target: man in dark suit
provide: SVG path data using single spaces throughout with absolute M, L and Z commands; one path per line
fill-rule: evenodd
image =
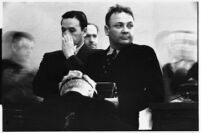
M 118 114 L 120 117 L 122 122 L 124 122 L 131 126 L 132 126 L 132 130 L 138 130 L 139 122 L 138 123 L 139 111 L 140 111 L 148 107 L 150 102 L 163 102 L 164 98 L 164 93 L 162 75 L 157 57 L 153 49 L 149 46 L 133 44 L 134 18 L 133 14 L 130 8 L 117 5 L 110 8 L 109 12 L 106 15 L 105 22 L 106 20 L 105 33 L 109 37 L 110 45 L 107 50 L 98 51 L 88 58 L 88 62 L 86 66 L 86 72 L 94 81 L 99 82 L 116 82 L 118 94 L 118 99 L 119 103 L 118 108 Z M 130 130 L 129 128 L 124 130 Z
M 55 98 L 59 96 L 59 92 L 58 83 L 62 80 L 63 76 L 67 74 L 70 70 L 79 70 L 79 67 L 75 67 L 78 66 L 76 62 L 82 63 L 80 62 L 85 63 L 87 58 L 89 54 L 95 51 L 91 49 L 84 44 L 84 37 L 86 33 L 87 21 L 86 15 L 83 12 L 79 11 L 69 11 L 62 15 L 61 25 L 62 33 L 62 50 L 49 53 L 45 53 L 36 76 L 33 82 L 34 91 L 36 95 L 43 97 L 45 101 L 49 99 L 54 101 L 54 97 Z

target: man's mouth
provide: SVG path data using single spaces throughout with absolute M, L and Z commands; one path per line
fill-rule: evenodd
M 128 40 L 129 38 L 129 36 L 124 36 L 120 37 L 122 40 Z
M 96 45 L 94 44 L 90 44 L 91 47 L 96 47 Z

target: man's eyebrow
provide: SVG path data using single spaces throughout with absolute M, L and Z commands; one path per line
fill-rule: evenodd
M 115 22 L 118 24 L 122 24 L 124 22 Z
M 128 24 L 132 23 L 133 25 L 133 21 L 128 21 L 130 22 L 117 22 L 117 24 Z
M 133 23 L 133 21 L 129 21 L 128 23 Z
M 77 29 L 74 27 L 70 27 L 67 29 Z

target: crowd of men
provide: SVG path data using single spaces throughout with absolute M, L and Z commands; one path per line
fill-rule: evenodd
M 26 60 L 29 60 L 29 56 L 34 43 L 32 36 L 28 34 L 19 32 L 13 36 L 12 47 L 12 58 L 3 62 L 5 67 L 3 71 L 5 81 L 3 81 L 3 103 L 14 103 L 19 104 L 27 98 L 29 103 L 39 103 L 45 107 L 52 105 L 48 108 L 54 113 L 44 114 L 52 120 L 51 124 L 46 123 L 44 130 L 50 130 L 52 125 L 59 125 L 57 130 L 72 130 L 97 131 L 139 130 L 139 112 L 149 107 L 151 103 L 157 103 L 164 102 L 165 96 L 162 73 L 160 67 L 156 54 L 153 49 L 149 46 L 134 43 L 135 19 L 131 8 L 122 6 L 117 4 L 117 5 L 110 7 L 105 17 L 105 23 L 104 30 L 109 39 L 109 47 L 104 50 L 97 47 L 102 44 L 98 39 L 98 35 L 99 29 L 97 25 L 87 21 L 87 17 L 84 12 L 75 10 L 69 11 L 63 14 L 61 20 L 62 44 L 62 49 L 53 52 L 45 53 L 43 57 L 38 70 L 32 75 L 27 70 Z M 96 86 L 101 83 L 110 88 L 106 84 L 115 84 L 116 90 L 114 97 L 99 97 L 100 93 Z M 27 79 L 27 75 L 32 76 L 31 80 L 26 82 L 31 86 L 23 85 Z M 56 116 L 61 117 L 60 122 L 54 121 L 51 117 L 55 118 Z M 11 82 L 16 83 L 11 87 Z M 19 94 L 17 87 L 21 90 Z M 47 111 L 47 107 L 42 109 Z M 22 89 L 24 87 L 30 90 Z M 15 75 L 20 73 L 21 75 Z M 12 88 L 16 88 L 14 91 Z

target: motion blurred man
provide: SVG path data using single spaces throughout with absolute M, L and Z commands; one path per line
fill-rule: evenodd
M 32 35 L 28 33 L 19 31 L 11 31 L 6 33 L 5 32 L 5 37 L 11 39 L 9 40 L 10 44 L 10 57 L 7 58 L 2 60 L 2 90 L 3 94 L 2 96 L 3 104 L 8 104 L 6 103 L 13 104 L 17 104 L 34 103 L 42 101 L 42 98 L 36 97 L 33 93 L 32 81 L 34 77 L 36 72 L 35 71 L 31 66 L 31 59 L 34 46 L 34 39 Z

